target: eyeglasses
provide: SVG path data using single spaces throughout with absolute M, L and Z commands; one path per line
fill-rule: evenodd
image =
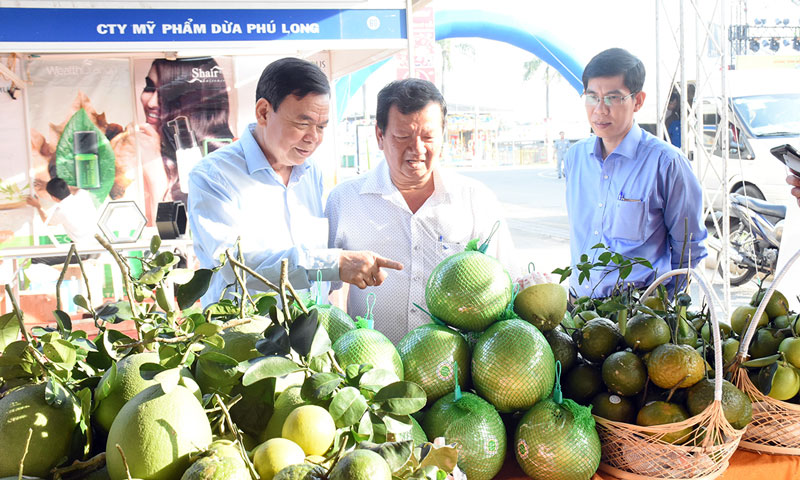
M 602 97 L 603 102 L 606 106 L 610 107 L 619 105 L 628 98 L 633 96 L 638 92 L 633 92 L 628 95 L 623 96 L 621 95 L 607 95 Z M 584 93 L 585 102 L 586 106 L 592 107 L 596 107 L 600 103 L 601 97 L 593 94 L 588 94 Z

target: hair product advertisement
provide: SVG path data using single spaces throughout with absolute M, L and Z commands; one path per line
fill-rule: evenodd
M 180 201 L 186 204 L 188 188 L 187 182 L 188 172 L 205 155 L 231 142 L 238 137 L 235 126 L 236 104 L 234 85 L 233 61 L 231 57 L 204 58 L 171 60 L 163 59 L 134 59 L 134 88 L 138 101 L 136 107 L 136 128 L 143 174 L 146 216 L 151 223 L 159 202 Z

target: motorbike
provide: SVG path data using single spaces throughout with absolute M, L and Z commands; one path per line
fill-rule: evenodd
M 775 273 L 786 212 L 786 205 L 775 204 L 738 194 L 733 193 L 729 195 L 730 203 L 731 228 L 728 247 L 730 280 L 730 285 L 739 286 L 748 282 L 758 273 L 769 275 Z M 721 276 L 723 272 L 721 243 L 717 237 L 712 240 L 712 248 L 717 250 L 717 267 Z

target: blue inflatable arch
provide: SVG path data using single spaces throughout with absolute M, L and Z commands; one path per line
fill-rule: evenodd
M 582 78 L 583 66 L 573 55 L 566 52 L 562 46 L 565 42 L 559 40 L 543 29 L 529 22 L 524 23 L 510 16 L 483 10 L 444 10 L 435 12 L 435 40 L 454 38 L 478 37 L 507 43 L 532 53 L 558 71 L 576 90 L 579 94 L 583 92 Z M 350 98 L 365 82 L 368 76 L 387 61 L 384 61 L 340 78 L 336 83 L 336 90 L 338 106 L 337 110 L 338 118 L 342 118 Z
M 524 23 L 510 16 L 483 10 L 443 10 L 435 13 L 435 33 L 437 41 L 450 38 L 478 37 L 507 43 L 532 53 L 558 71 L 579 93 L 583 92 L 582 78 L 583 65 L 563 49 L 558 39 L 552 37 L 545 29 L 539 28 L 529 22 Z

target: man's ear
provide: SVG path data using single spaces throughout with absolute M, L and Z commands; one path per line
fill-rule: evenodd
M 638 112 L 641 108 L 643 105 L 646 96 L 646 92 L 640 91 L 634 95 L 634 112 Z
M 256 120 L 258 124 L 263 125 L 267 123 L 267 118 L 268 114 L 272 111 L 272 107 L 269 101 L 264 98 L 260 98 L 257 102 L 255 108 L 255 112 Z
M 378 145 L 381 150 L 383 150 L 384 133 L 380 130 L 380 129 L 376 124 L 375 129 L 375 131 Z

